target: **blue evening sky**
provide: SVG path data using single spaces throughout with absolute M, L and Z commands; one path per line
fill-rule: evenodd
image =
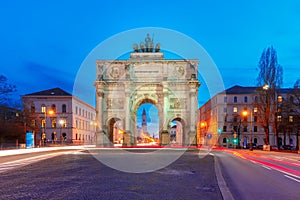
M 208 52 L 220 71 L 226 88 L 236 85 L 253 86 L 258 73 L 257 65 L 263 49 L 272 45 L 277 49 L 279 63 L 284 67 L 284 87 L 292 87 L 296 79 L 300 78 L 299 68 L 300 64 L 300 1 L 294 0 L 254 0 L 250 1 L 232 0 L 218 0 L 206 1 L 202 0 L 170 1 L 155 0 L 147 1 L 115 1 L 87 0 L 83 1 L 53 0 L 13 0 L 0 2 L 0 53 L 1 57 L 0 68 L 0 74 L 4 75 L 13 83 L 17 85 L 19 95 L 30 93 L 55 87 L 59 87 L 71 93 L 77 72 L 85 58 L 97 45 L 112 36 L 121 32 L 136 28 L 149 27 L 158 27 L 170 29 L 183 33 L 198 42 Z M 209 97 L 199 95 L 199 105 L 207 101 Z M 128 51 L 132 51 L 132 46 L 128 46 Z M 136 38 L 137 42 L 145 38 Z M 157 41 L 163 46 L 164 41 Z M 89 100 L 85 100 L 90 104 L 95 105 Z

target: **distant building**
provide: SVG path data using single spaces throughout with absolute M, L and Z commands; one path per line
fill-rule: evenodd
M 25 95 L 22 98 L 28 117 L 31 120 L 27 127 L 27 131 L 34 131 L 35 133 L 36 142 L 40 141 L 40 143 L 45 142 L 64 142 L 80 144 L 85 143 L 93 143 L 95 139 L 96 124 L 95 119 L 96 115 L 95 108 L 72 95 L 59 88 L 54 88 L 52 89 L 46 90 Z
M 250 139 L 252 130 L 252 142 L 255 146 L 264 144 L 265 135 L 264 130 L 258 120 L 258 107 L 256 106 L 258 98 L 257 87 L 250 87 L 234 86 L 216 95 L 199 108 L 198 139 L 198 144 L 209 145 L 216 145 L 226 147 L 235 147 L 233 146 L 249 147 Z M 292 146 L 296 146 L 297 138 L 297 128 L 299 128 L 299 120 L 297 122 L 296 118 L 299 119 L 299 114 L 294 112 L 287 115 L 287 121 L 292 128 L 279 129 L 279 144 L 281 147 L 285 143 Z M 292 89 L 281 89 L 279 94 L 277 94 L 278 103 L 278 108 L 272 108 L 274 109 L 278 109 L 277 115 L 278 127 L 283 127 L 282 118 L 285 114 L 280 111 L 282 99 L 289 98 L 289 95 L 292 91 Z M 276 145 L 276 140 L 274 127 L 269 126 L 270 134 L 269 141 L 271 145 Z M 243 116 L 242 111 L 248 111 L 248 116 Z M 283 132 L 288 130 L 288 134 Z M 252 114 L 252 119 L 250 114 Z
M 143 133 L 147 133 L 147 117 L 145 108 L 143 108 L 142 119 L 142 129 Z

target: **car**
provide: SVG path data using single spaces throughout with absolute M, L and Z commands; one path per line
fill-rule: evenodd
M 282 148 L 284 150 L 293 150 L 293 146 L 291 145 L 283 145 Z
M 272 150 L 278 150 L 278 147 L 275 145 L 271 145 L 270 148 Z

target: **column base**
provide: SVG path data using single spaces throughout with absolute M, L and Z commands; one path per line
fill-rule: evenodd
M 161 133 L 161 137 L 160 144 L 162 146 L 166 146 L 170 144 L 170 136 L 168 131 L 167 130 L 163 130 Z
M 134 139 L 133 141 L 134 137 L 133 139 L 131 133 L 128 129 L 127 131 L 123 133 L 123 142 L 122 146 L 126 147 L 131 146 L 135 145 L 134 144 Z
M 96 147 L 106 147 L 110 145 L 109 139 L 107 137 L 106 132 L 102 130 L 103 131 L 100 131 L 96 132 Z
M 196 132 L 194 131 L 190 131 L 188 135 L 188 144 L 186 145 L 191 146 L 197 146 L 196 141 Z

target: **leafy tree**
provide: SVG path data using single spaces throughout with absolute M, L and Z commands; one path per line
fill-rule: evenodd
M 258 66 L 259 70 L 259 74 L 257 78 L 258 94 L 258 100 L 257 104 L 258 110 L 258 121 L 263 128 L 265 133 L 265 144 L 269 146 L 269 140 L 270 126 L 275 127 L 275 132 L 277 139 L 278 144 L 278 132 L 276 116 L 277 106 L 277 97 L 276 99 L 277 94 L 280 90 L 280 86 L 282 83 L 282 77 L 283 71 L 282 66 L 278 64 L 277 57 L 277 53 L 275 49 L 271 46 L 266 49 L 264 49 L 260 58 Z
M 8 105 L 9 103 L 9 99 L 10 101 L 9 95 L 14 92 L 16 92 L 16 86 L 12 84 L 10 84 L 6 81 L 8 80 L 5 76 L 1 75 L 0 76 L 0 105 Z

